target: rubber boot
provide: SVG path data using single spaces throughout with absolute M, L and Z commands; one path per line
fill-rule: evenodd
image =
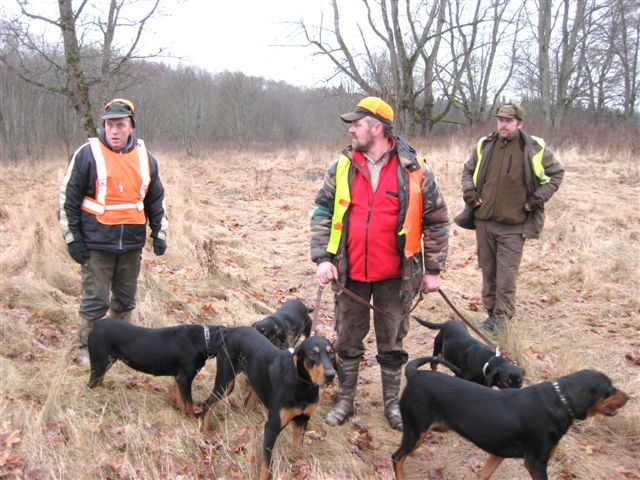
M 341 383 L 336 404 L 332 410 L 325 416 L 325 422 L 331 426 L 335 426 L 343 424 L 347 419 L 353 415 L 354 411 L 354 401 L 359 371 L 360 357 L 353 359 L 343 359 L 342 363 L 345 376 L 345 381 Z
M 80 325 L 78 333 L 78 349 L 75 356 L 74 360 L 79 366 L 84 367 L 88 366 L 90 363 L 88 348 L 88 340 L 89 334 L 93 326 L 93 322 L 84 317 L 80 314 Z
M 381 374 L 383 390 L 384 413 L 391 427 L 402 432 L 403 426 L 398 400 L 399 391 L 401 382 L 401 365 L 394 367 L 386 367 L 381 365 Z

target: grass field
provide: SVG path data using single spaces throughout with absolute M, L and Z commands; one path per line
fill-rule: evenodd
M 202 437 L 197 418 L 187 418 L 169 404 L 164 392 L 173 379 L 145 375 L 118 363 L 108 372 L 104 388 L 88 390 L 89 370 L 73 364 L 80 290 L 79 267 L 68 256 L 57 223 L 57 192 L 67 161 L 60 159 L 2 167 L 0 182 L 0 303 L 0 478 L 111 479 L 228 479 L 257 478 L 265 410 L 261 406 L 248 415 L 232 400 L 216 407 L 214 435 Z M 592 419 L 575 424 L 561 442 L 549 466 L 550 479 L 640 479 L 640 169 L 638 158 L 627 149 L 589 148 L 588 152 L 568 143 L 555 151 L 566 168 L 564 184 L 547 206 L 547 223 L 541 240 L 526 243 L 517 292 L 518 314 L 501 344 L 525 367 L 527 385 L 586 368 L 601 370 L 632 398 L 616 417 Z M 308 217 L 324 172 L 339 150 L 325 145 L 237 150 L 217 149 L 205 158 L 191 159 L 151 150 L 159 160 L 170 221 L 167 255 L 155 258 L 149 246 L 144 250 L 135 323 L 151 327 L 188 323 L 247 325 L 275 309 L 285 298 L 298 297 L 313 305 L 316 297 L 315 269 L 308 256 Z M 388 428 L 383 413 L 374 339 L 369 337 L 353 421 L 332 429 L 322 422 L 337 388 L 324 389 L 320 406 L 310 422 L 301 460 L 289 461 L 290 432 L 281 434 L 275 449 L 275 477 L 283 479 L 392 479 L 390 455 L 398 446 L 401 434 Z M 473 479 L 487 455 L 455 434 L 436 434 L 405 462 L 409 479 Z M 472 321 L 482 321 L 485 313 L 479 307 L 480 274 L 476 266 L 474 233 L 451 226 L 448 269 L 442 275 L 442 289 Z M 459 189 L 460 168 L 474 140 L 457 138 L 417 143 L 435 171 L 453 217 L 462 206 Z M 405 345 L 411 357 L 430 354 L 434 333 L 413 323 Z M 454 314 L 438 295 L 428 295 L 415 312 L 435 322 L 454 318 Z M 194 399 L 203 401 L 213 386 L 216 364 L 210 360 L 194 381 Z M 333 339 L 332 300 L 327 289 L 321 302 L 319 332 Z M 494 475 L 495 479 L 528 479 L 521 460 L 506 460 Z

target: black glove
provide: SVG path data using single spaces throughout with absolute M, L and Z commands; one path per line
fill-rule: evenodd
M 78 241 L 73 241 L 67 244 L 69 254 L 76 262 L 80 264 L 84 264 L 86 260 L 90 257 L 89 251 L 86 246 L 83 240 L 76 240 Z
M 527 203 L 529 206 L 531 211 L 535 211 L 543 209 L 544 203 L 543 201 L 534 195 L 532 195 L 527 199 Z
M 474 189 L 469 189 L 463 193 L 463 199 L 466 204 L 474 208 L 478 200 L 480 200 L 480 195 L 478 191 Z
M 153 250 L 155 255 L 158 256 L 162 256 L 165 252 L 167 248 L 167 244 L 165 240 L 157 237 L 153 237 Z

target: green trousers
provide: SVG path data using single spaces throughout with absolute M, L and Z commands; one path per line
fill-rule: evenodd
M 109 311 L 109 315 L 129 319 L 136 305 L 137 280 L 139 275 L 141 262 L 141 248 L 121 253 L 117 253 L 97 250 L 90 250 L 90 258 L 81 266 L 82 290 L 82 297 L 79 312 L 83 323 L 79 332 L 79 339 L 81 346 L 86 346 L 89 333 L 95 321 L 106 316 Z

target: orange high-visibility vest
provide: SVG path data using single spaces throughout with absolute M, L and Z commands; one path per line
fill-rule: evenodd
M 404 221 L 403 228 L 400 233 L 406 235 L 404 254 L 408 258 L 418 253 L 422 250 L 422 213 L 423 207 L 422 186 L 424 171 L 424 159 L 420 157 L 416 158 L 420 167 L 409 173 L 409 197 L 407 210 Z
M 138 139 L 136 147 L 127 153 L 116 153 L 106 147 L 96 138 L 90 138 L 89 142 L 95 162 L 97 175 L 95 190 L 96 194 L 95 198 L 84 197 L 81 209 L 94 214 L 100 223 L 109 225 L 130 224 L 146 224 L 146 219 L 143 202 L 150 183 L 150 170 L 147 152 L 143 141 Z

